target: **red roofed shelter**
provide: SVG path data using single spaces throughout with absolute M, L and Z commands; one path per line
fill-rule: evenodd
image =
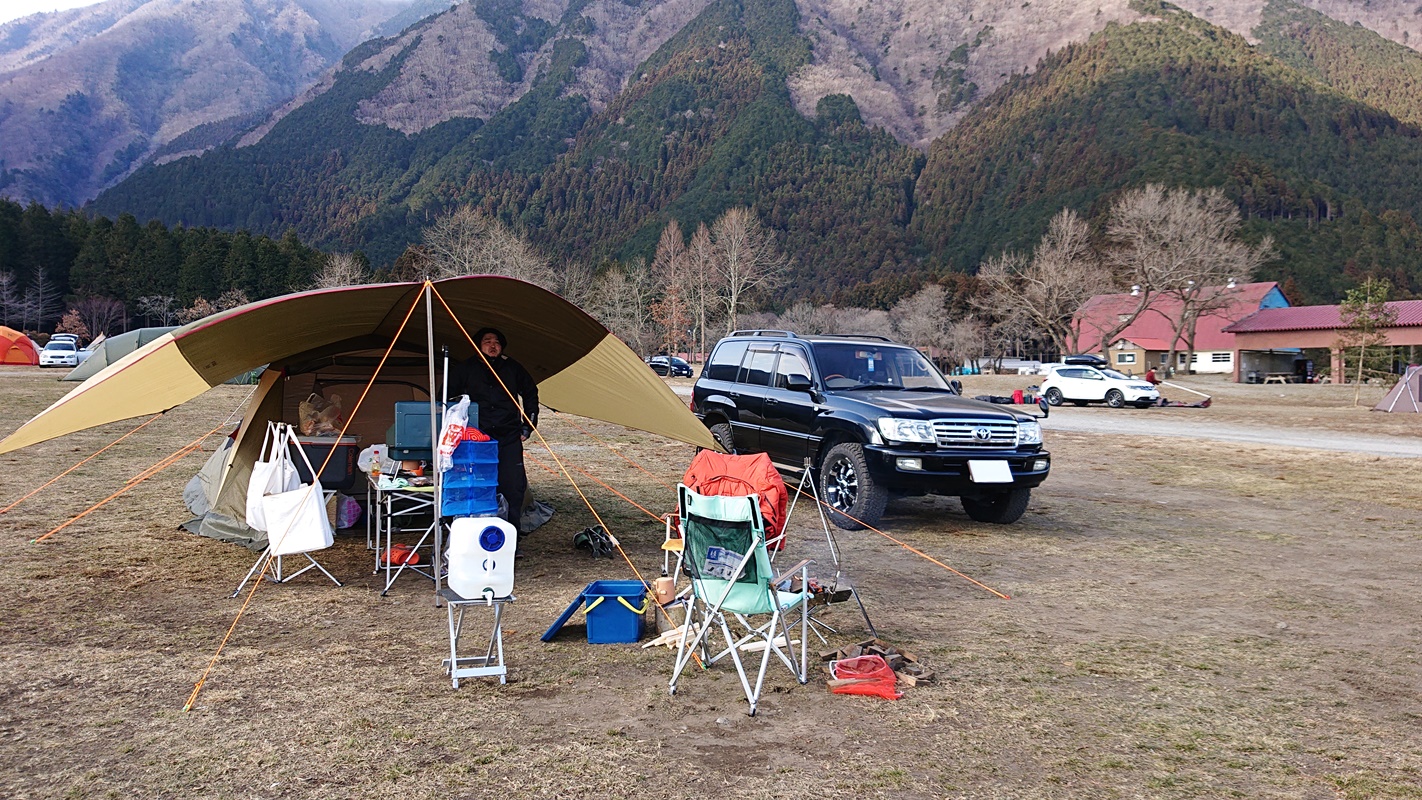
M 1226 329 L 1233 323 L 1263 309 L 1287 308 L 1288 302 L 1274 281 L 1206 288 L 1210 293 L 1228 293 L 1228 302 L 1224 307 L 1201 316 L 1196 325 L 1193 361 L 1187 364 L 1188 342 L 1177 341 L 1177 369 L 1205 373 L 1235 373 L 1237 380 L 1236 335 Z M 1157 294 L 1143 312 L 1109 344 L 1109 353 L 1102 353 L 1118 371 L 1141 375 L 1148 369 L 1165 367 L 1182 304 L 1177 297 Z M 1092 297 L 1076 314 L 1073 325 L 1078 332 L 1077 346 L 1084 352 L 1099 352 L 1101 334 L 1114 328 L 1137 307 L 1138 296 L 1123 293 Z
M 1287 348 L 1328 348 L 1331 354 L 1331 377 L 1344 374 L 1342 353 L 1335 346 L 1344 329 L 1339 305 L 1262 309 L 1227 327 L 1226 331 L 1234 336 L 1241 355 L 1241 362 L 1248 361 L 1248 351 L 1263 352 Z M 1395 314 L 1394 324 L 1382 330 L 1391 346 L 1422 345 L 1422 300 L 1391 301 L 1385 305 Z M 1240 373 L 1238 367 L 1234 376 L 1238 380 Z M 1251 369 L 1246 363 L 1242 369 Z

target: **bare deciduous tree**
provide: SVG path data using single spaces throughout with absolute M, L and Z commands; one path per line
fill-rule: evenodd
M 17 321 L 19 309 L 22 304 L 18 289 L 18 285 L 13 273 L 6 271 L 0 271 L 0 324 L 7 325 Z
M 795 303 L 779 316 L 775 324 L 784 329 L 803 334 L 818 334 L 834 332 L 834 323 L 838 310 L 832 305 L 818 305 L 803 300 Z
M 243 290 L 236 288 L 232 288 L 220 295 L 215 305 L 217 311 L 223 311 L 248 304 L 250 301 L 247 295 Z
M 110 334 L 123 325 L 126 317 L 124 304 L 117 299 L 93 295 L 80 298 L 73 307 L 87 328 L 94 337 Z
M 469 206 L 462 206 L 450 214 L 442 217 L 424 231 L 423 240 L 425 278 L 435 279 L 478 274 L 502 275 L 523 280 L 553 291 L 559 289 L 557 276 L 546 260 L 527 242 L 501 221 Z
M 896 338 L 921 350 L 946 349 L 950 323 L 946 305 L 947 291 L 941 284 L 931 283 L 913 295 L 898 302 L 890 312 Z
M 618 264 L 599 275 L 591 294 L 588 309 L 600 322 L 636 352 L 645 353 L 655 342 L 649 311 L 652 294 L 652 283 L 649 270 L 644 260 L 629 264 Z
M 970 364 L 975 368 L 980 368 L 979 358 L 987 353 L 992 340 L 989 327 L 979 318 L 970 316 L 953 322 L 948 327 L 944 349 L 952 362 L 966 365 Z
M 1093 296 L 1107 292 L 1113 288 L 1111 280 L 1090 246 L 1088 225 L 1072 210 L 1064 209 L 1052 218 L 1047 231 L 1031 256 L 1009 253 L 990 259 L 979 267 L 978 277 L 986 290 L 973 301 L 974 306 L 992 317 L 1002 329 L 1018 332 L 1030 331 L 1033 338 L 1046 339 L 1057 352 L 1064 354 L 1079 349 L 1078 332 L 1073 329 L 1073 316 Z
M 326 256 L 320 269 L 314 277 L 312 288 L 319 289 L 327 289 L 363 285 L 370 282 L 371 275 L 364 262 L 355 255 L 348 253 L 333 253 Z
M 173 325 L 179 311 L 176 305 L 176 298 L 164 295 L 147 295 L 138 298 L 136 305 L 139 313 L 143 315 L 147 324 L 156 324 L 160 326 L 169 326 Z
M 20 315 L 22 325 L 27 326 L 32 322 L 34 331 L 42 328 L 49 320 L 54 318 L 59 307 L 60 295 L 58 288 L 51 282 L 43 266 L 36 266 L 31 281 L 24 294 Z
M 709 329 L 717 322 L 718 306 L 715 251 L 709 230 L 705 224 L 701 224 L 694 233 L 686 252 L 686 265 L 688 276 L 688 303 L 691 308 L 699 343 L 698 354 L 703 357 L 707 354 Z
M 652 278 L 660 289 L 661 297 L 651 305 L 652 318 L 662 331 L 662 351 L 670 353 L 678 352 L 682 343 L 690 345 L 688 331 L 693 322 L 693 315 L 688 298 L 692 291 L 688 258 L 679 224 L 674 219 L 663 229 L 651 267 Z
M 740 306 L 748 293 L 758 289 L 769 289 L 778 284 L 788 269 L 789 262 L 776 248 L 773 235 L 759 222 L 749 208 L 737 207 L 727 211 L 713 224 L 711 234 L 719 274 L 723 305 L 726 311 L 727 333 L 735 329 Z
M 1236 241 L 1239 225 L 1238 210 L 1219 189 L 1192 190 L 1183 188 L 1169 190 L 1155 183 L 1123 194 L 1111 210 L 1107 231 L 1115 245 L 1108 257 L 1119 278 L 1139 289 L 1133 311 L 1119 315 L 1118 326 L 1100 333 L 1101 352 L 1107 352 L 1111 342 L 1148 307 L 1157 295 L 1172 296 L 1186 302 L 1173 319 L 1177 339 L 1172 342 L 1171 363 L 1181 337 L 1187 337 L 1186 347 L 1193 351 L 1193 326 L 1200 316 L 1229 299 L 1198 290 L 1208 286 L 1225 284 L 1230 277 L 1249 275 L 1272 254 L 1272 242 L 1266 241 L 1253 248 Z
M 837 310 L 832 319 L 831 332 L 847 334 L 869 334 L 890 337 L 894 335 L 893 326 L 888 312 L 879 309 L 848 308 Z

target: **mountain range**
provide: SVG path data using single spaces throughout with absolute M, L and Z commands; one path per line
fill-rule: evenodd
M 795 261 L 792 295 L 879 305 L 929 275 L 971 270 L 986 254 L 1031 246 L 1053 213 L 1068 205 L 1096 220 L 1117 191 L 1144 182 L 1224 187 L 1245 212 L 1249 236 L 1274 235 L 1282 256 L 1260 277 L 1284 280 L 1296 301 L 1331 300 L 1361 274 L 1384 274 L 1407 295 L 1422 290 L 1416 244 L 1422 196 L 1410 182 L 1421 160 L 1422 59 L 1410 46 L 1422 33 L 1415 7 L 1396 2 L 1218 2 L 975 0 L 952 4 L 909 0 L 471 0 L 361 44 L 255 125 L 205 125 L 101 171 L 98 188 L 147 158 L 148 163 L 98 196 L 93 211 L 279 235 L 289 229 L 327 249 L 363 250 L 378 264 L 393 261 L 433 217 L 471 203 L 511 223 L 553 254 L 592 261 L 646 257 L 667 220 L 689 229 L 735 205 L 752 206 Z M 91 143 L 93 126 L 75 123 L 67 130 Z

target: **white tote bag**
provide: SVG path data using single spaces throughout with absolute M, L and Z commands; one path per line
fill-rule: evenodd
M 274 556 L 292 555 L 327 548 L 333 545 L 333 531 L 326 511 L 323 490 L 319 480 L 313 478 L 311 484 L 298 484 L 294 489 L 264 495 L 261 500 L 269 535 L 269 553 Z M 310 474 L 316 475 L 303 449 L 295 437 L 290 426 L 283 425 L 278 440 L 277 456 L 283 463 L 282 467 L 296 473 L 290 454 L 293 447 L 304 461 Z
M 269 422 L 259 458 L 254 462 L 247 491 L 246 506 L 246 521 L 248 526 L 259 531 L 269 531 L 262 500 L 265 495 L 293 490 L 300 484 L 294 465 L 278 451 L 278 445 L 283 438 L 277 424 Z

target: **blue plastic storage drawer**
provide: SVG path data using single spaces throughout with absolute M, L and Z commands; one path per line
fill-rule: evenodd
M 469 487 L 451 487 L 447 482 L 442 494 L 441 515 L 454 517 L 475 516 L 496 516 L 498 512 L 497 485 Z

